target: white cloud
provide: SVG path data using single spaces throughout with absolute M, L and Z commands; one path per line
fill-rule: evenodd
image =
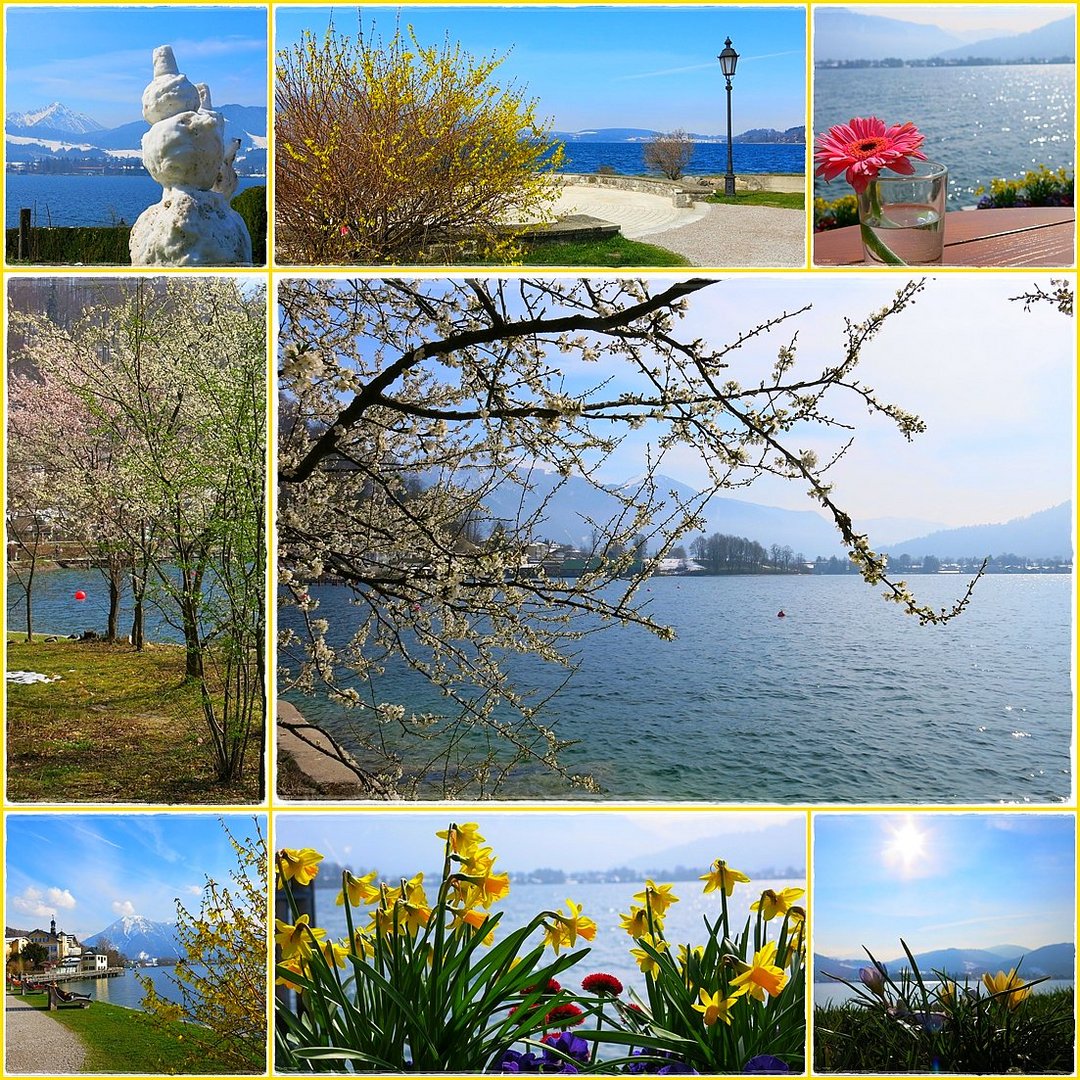
M 56 915 L 58 909 L 73 909 L 77 903 L 70 891 L 51 887 L 44 892 L 36 887 L 28 886 L 21 895 L 12 899 L 12 907 L 20 913 L 40 917 Z
M 112 901 L 112 909 L 115 914 L 121 916 L 132 916 L 136 914 L 136 908 L 129 899 L 122 901 Z
M 184 887 L 184 890 L 187 895 L 195 896 L 199 896 L 202 894 L 203 890 L 202 886 L 194 884 L 190 884 Z

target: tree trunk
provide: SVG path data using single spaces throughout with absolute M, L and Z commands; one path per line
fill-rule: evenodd
M 122 577 L 119 569 L 115 567 L 110 567 L 108 578 L 109 609 L 106 636 L 108 643 L 115 644 L 118 638 L 121 588 Z

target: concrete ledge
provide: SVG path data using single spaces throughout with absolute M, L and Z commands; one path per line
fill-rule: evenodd
M 296 794 L 336 799 L 393 801 L 399 797 L 392 789 L 360 767 L 350 754 L 325 731 L 307 722 L 294 705 L 287 702 L 277 701 L 277 754 L 288 756 L 292 764 L 303 776 L 305 790 Z
M 618 225 L 587 214 L 572 214 L 551 223 L 542 223 L 531 225 L 524 232 L 524 237 L 532 242 L 547 242 L 593 240 L 601 239 L 619 234 L 620 229 Z

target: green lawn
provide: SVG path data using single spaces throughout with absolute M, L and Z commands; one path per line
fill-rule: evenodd
M 8 795 L 11 801 L 81 802 L 114 801 L 211 804 L 250 802 L 257 798 L 256 770 L 260 767 L 255 750 L 249 751 L 245 784 L 224 786 L 214 776 L 212 748 L 196 686 L 183 680 L 184 654 L 178 646 L 152 645 L 140 653 L 130 646 L 65 641 L 29 644 L 8 637 L 7 670 L 26 670 L 61 676 L 57 682 L 7 686 Z
M 657 246 L 628 239 L 620 235 L 597 240 L 559 242 L 555 241 L 537 243 L 526 249 L 520 263 L 527 266 L 608 267 L 669 267 L 690 265 L 689 260 L 678 254 Z
M 731 205 L 766 206 L 789 209 L 803 210 L 805 206 L 805 195 L 801 192 L 740 191 L 734 196 L 728 196 L 716 193 L 707 197 L 704 202 Z
M 179 1022 L 163 1025 L 142 1012 L 95 1001 L 87 1008 L 60 1009 L 48 1014 L 78 1035 L 88 1050 L 83 1066 L 88 1073 L 213 1074 L 234 1072 L 215 1060 L 208 1031 L 195 1025 Z M 47 996 L 43 994 L 27 994 L 24 1000 L 38 1009 L 48 1012 Z

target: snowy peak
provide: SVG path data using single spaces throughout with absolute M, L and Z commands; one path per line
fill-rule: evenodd
M 37 129 L 43 129 L 81 134 L 104 130 L 103 126 L 85 114 L 75 112 L 59 102 L 54 102 L 41 108 L 22 113 L 9 113 L 6 118 L 6 127 L 8 131 L 29 131 Z
M 98 933 L 84 940 L 83 944 L 93 946 L 104 938 L 129 959 L 137 959 L 143 957 L 179 957 L 184 953 L 178 942 L 175 923 L 158 922 L 138 915 L 123 916 Z

